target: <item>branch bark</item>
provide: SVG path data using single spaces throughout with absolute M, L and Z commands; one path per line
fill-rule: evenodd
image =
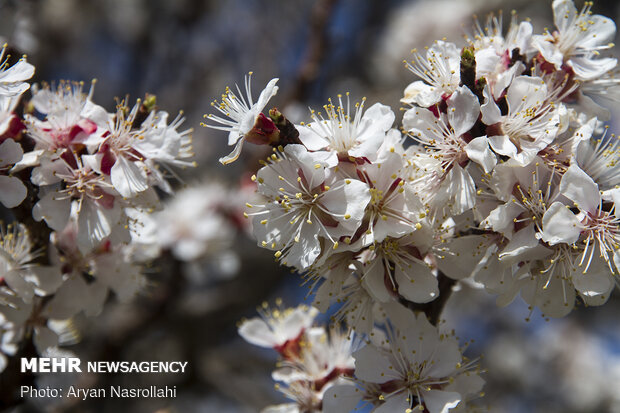
M 408 301 L 403 301 L 403 304 L 407 306 L 411 310 L 417 312 L 424 312 L 431 324 L 437 326 L 444 308 L 452 293 L 452 289 L 456 282 L 456 281 L 446 276 L 443 272 L 439 271 L 438 280 L 439 296 L 434 300 L 428 303 L 415 303 Z

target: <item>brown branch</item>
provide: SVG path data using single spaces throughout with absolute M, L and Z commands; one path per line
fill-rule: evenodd
M 438 280 L 439 296 L 434 300 L 428 303 L 421 304 L 403 300 L 403 304 L 413 311 L 418 312 L 424 312 L 426 315 L 430 323 L 437 326 L 444 308 L 451 295 L 453 286 L 455 285 L 456 281 L 446 276 L 443 272 L 439 271 Z
M 304 59 L 299 69 L 298 74 L 290 93 L 285 100 L 287 102 L 302 101 L 307 98 L 309 88 L 316 79 L 320 71 L 320 67 L 326 55 L 329 47 L 328 24 L 333 11 L 334 7 L 338 0 L 317 0 L 314 5 L 311 13 L 310 24 L 310 32 Z

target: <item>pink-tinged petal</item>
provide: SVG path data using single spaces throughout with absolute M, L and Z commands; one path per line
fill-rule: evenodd
M 411 301 L 418 303 L 425 303 L 434 300 L 439 294 L 437 278 L 433 275 L 431 271 L 425 263 L 410 262 L 408 266 L 400 265 L 396 264 L 395 276 L 398 286 L 399 294 Z
M 562 177 L 560 184 L 560 192 L 575 203 L 581 211 L 595 212 L 600 203 L 601 197 L 598 186 L 589 175 L 587 175 L 579 166 L 572 164 L 567 170 Z
M 35 204 L 32 214 L 34 219 L 38 221 L 44 219 L 49 227 L 57 231 L 61 231 L 66 227 L 71 211 L 71 199 L 60 199 L 56 200 L 55 197 L 60 195 L 56 192 L 50 192 Z
M 238 139 L 232 152 L 228 155 L 219 159 L 219 162 L 224 165 L 230 164 L 231 163 L 238 159 L 241 153 L 244 141 L 244 139 Z
M 129 198 L 134 197 L 137 193 L 142 192 L 148 189 L 147 176 L 144 165 L 140 162 L 134 162 L 127 160 L 124 156 L 119 156 L 111 169 L 110 177 L 115 189 L 124 197 Z
M 372 345 L 367 345 L 354 353 L 353 356 L 355 359 L 355 374 L 356 378 L 373 383 L 384 383 L 399 377 L 394 368 L 387 355 Z
M 473 126 L 477 120 L 480 113 L 480 105 L 477 97 L 466 86 L 461 86 L 453 93 L 447 101 L 448 110 L 447 111 L 449 123 L 454 130 L 455 135 L 459 136 L 469 131 Z
M 261 347 L 272 348 L 278 344 L 274 334 L 265 321 L 259 318 L 253 318 L 244 322 L 239 328 L 239 333 L 247 342 Z
M 354 384 L 339 384 L 330 387 L 324 394 L 323 398 L 322 409 L 322 413 L 338 413 L 354 411 L 355 408 L 362 398 L 363 394 Z
M 25 198 L 27 194 L 27 190 L 21 180 L 15 177 L 0 175 L 0 201 L 6 208 L 13 208 L 19 205 Z
M 502 119 L 501 112 L 494 99 L 491 93 L 488 83 L 483 90 L 483 95 L 485 99 L 485 103 L 479 108 L 482 114 L 482 121 L 487 125 L 492 125 L 501 122 Z
M 20 144 L 16 143 L 13 139 L 6 139 L 0 146 L 0 168 L 8 165 L 12 165 L 18 162 L 22 159 L 23 155 L 23 150 Z
M 476 137 L 465 146 L 465 150 L 469 159 L 477 163 L 482 166 L 485 173 L 490 173 L 497 163 L 497 156 L 490 150 L 488 140 L 486 136 L 479 137 Z
M 105 128 L 110 121 L 111 115 L 102 107 L 93 103 L 91 100 L 87 100 L 81 112 L 81 116 L 93 122 L 100 127 Z
M 541 234 L 541 239 L 551 245 L 562 243 L 572 244 L 576 242 L 583 227 L 577 217 L 563 204 L 559 202 L 554 202 L 545 213 L 542 220 L 542 226 L 543 230 Z
M 587 80 L 595 79 L 614 69 L 617 64 L 617 59 L 613 58 L 601 58 L 595 59 L 583 57 L 573 57 L 567 61 L 572 68 L 578 79 Z
M 455 408 L 461 401 L 462 397 L 459 393 L 437 390 L 431 390 L 429 391 L 423 391 L 422 396 L 427 409 L 428 409 L 429 413 L 448 413 L 450 409 Z

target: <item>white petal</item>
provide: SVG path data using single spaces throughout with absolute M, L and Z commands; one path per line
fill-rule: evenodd
M 243 145 L 245 139 L 239 139 L 236 143 L 236 144 L 232 152 L 228 155 L 219 159 L 219 162 L 224 165 L 226 165 L 233 162 L 238 159 L 239 155 L 240 156 Z
M 425 373 L 431 377 L 440 378 L 451 376 L 457 368 L 458 364 L 462 362 L 462 357 L 457 340 L 456 339 L 450 338 L 444 338 L 444 340 L 438 342 L 435 347 L 434 362 Z
M 27 195 L 27 190 L 22 181 L 16 177 L 0 175 L 0 201 L 6 208 L 13 208 L 19 205 L 24 200 Z
M 103 207 L 92 201 L 84 200 L 78 215 L 78 232 L 77 237 L 79 250 L 83 253 L 89 252 L 105 238 L 109 236 L 116 225 L 120 217 L 120 208 L 116 207 L 108 209 Z
M 541 78 L 528 76 L 519 76 L 514 79 L 508 90 L 506 97 L 509 108 L 509 112 L 514 114 L 522 108 L 534 107 L 538 106 L 547 99 L 547 88 Z
M 488 137 L 488 142 L 492 149 L 498 154 L 507 156 L 511 158 L 515 158 L 518 151 L 516 147 L 509 138 L 508 136 L 504 135 L 494 136 Z
M 30 268 L 27 280 L 35 285 L 39 291 L 39 295 L 48 295 L 54 293 L 59 288 L 63 281 L 61 272 L 58 267 L 39 266 L 37 267 Z
M 538 246 L 539 242 L 535 235 L 535 225 L 532 224 L 515 232 L 513 237 L 502 251 L 499 256 L 501 260 L 512 258 L 513 259 L 519 260 L 521 255 Z
M 545 316 L 557 318 L 562 317 L 568 314 L 574 306 L 575 298 L 575 289 L 571 287 L 570 282 L 562 279 L 557 275 L 553 275 L 547 285 L 545 277 L 535 278 L 531 280 L 528 279 L 526 283 L 521 290 L 521 296 L 530 305 L 539 307 Z
M 524 211 L 524 208 L 517 203 L 512 201 L 515 198 L 511 198 L 508 202 L 501 204 L 491 212 L 485 221 L 495 232 L 499 232 L 506 236 L 510 237 L 514 230 L 514 219 Z
M 362 119 L 364 119 L 372 121 L 374 127 L 378 128 L 381 132 L 387 132 L 392 126 L 394 122 L 395 118 L 395 114 L 389 106 L 378 103 L 376 103 L 373 105 L 364 112 Z
M 598 186 L 591 177 L 587 174 L 577 165 L 573 164 L 567 170 L 562 177 L 560 185 L 560 192 L 568 198 L 575 202 L 581 211 L 594 212 L 598 208 L 601 198 Z
M 35 331 L 34 342 L 38 353 L 42 354 L 49 348 L 57 346 L 59 341 L 59 338 L 57 334 L 48 328 L 44 326 L 35 327 Z
M 588 17 L 588 25 L 587 30 L 582 38 L 577 43 L 578 46 L 584 48 L 595 48 L 600 45 L 606 45 L 614 40 L 616 29 L 615 23 L 612 19 L 599 15 L 592 15 Z
M 396 374 L 394 368 L 386 355 L 372 345 L 367 345 L 354 353 L 353 356 L 355 359 L 355 376 L 359 379 L 374 383 L 384 383 L 395 378 Z
M 485 102 L 480 108 L 482 115 L 482 121 L 487 125 L 492 125 L 500 122 L 502 118 L 500 109 L 495 102 L 493 97 L 491 94 L 489 85 L 487 83 L 483 90 L 483 95 L 485 98 Z
M 460 402 L 462 397 L 459 393 L 436 390 L 431 390 L 429 391 L 424 391 L 422 396 L 429 413 L 447 413 L 451 409 L 457 406 Z
M 57 231 L 62 231 L 66 226 L 70 216 L 71 210 L 71 200 L 65 199 L 56 200 L 55 198 L 58 194 L 55 192 L 50 192 L 35 204 L 32 214 L 34 219 L 38 221 L 44 219 L 49 227 Z
M 447 101 L 448 110 L 447 111 L 449 123 L 454 130 L 456 136 L 459 136 L 469 131 L 473 126 L 477 120 L 480 113 L 480 105 L 477 97 L 466 86 L 461 86 L 453 93 Z
M 438 102 L 441 98 L 442 91 L 421 81 L 414 81 L 405 88 L 404 96 L 401 100 L 402 103 L 407 104 L 416 104 L 424 107 L 428 107 Z
M 134 197 L 137 193 L 145 191 L 148 187 L 147 180 L 147 175 L 144 167 L 141 162 L 134 162 L 127 160 L 124 156 L 119 156 L 111 169 L 110 175 L 111 181 L 117 191 L 124 197 L 130 198 Z
M 486 136 L 482 136 L 480 137 L 476 137 L 465 146 L 465 150 L 469 158 L 483 167 L 485 173 L 490 173 L 497 163 L 497 156 L 490 150 L 488 140 Z
M 7 165 L 12 165 L 18 162 L 22 159 L 23 155 L 23 150 L 20 144 L 16 143 L 13 139 L 6 139 L 0 146 L 0 167 L 3 167 Z
M 552 245 L 560 243 L 565 243 L 572 244 L 576 242 L 579 237 L 582 227 L 580 221 L 566 206 L 559 202 L 554 202 L 545 213 L 542 220 L 543 230 L 541 236 L 542 240 Z
M 261 112 L 271 98 L 277 94 L 278 88 L 276 85 L 279 79 L 277 78 L 272 78 L 268 83 L 259 96 L 258 100 L 254 105 L 259 108 L 259 112 Z
M 380 405 L 373 410 L 372 413 L 385 413 L 406 412 L 406 409 L 410 408 L 411 401 L 410 401 L 406 391 L 402 391 L 402 392 L 395 394 L 386 397 L 385 402 Z
M 425 263 L 410 262 L 408 267 L 396 264 L 395 277 L 398 287 L 400 295 L 411 301 L 418 303 L 425 303 L 434 300 L 439 294 L 437 278 L 432 273 Z
M 324 393 L 322 407 L 322 413 L 340 413 L 353 411 L 362 398 L 363 394 L 355 385 L 340 384 L 332 386 Z
M 487 244 L 486 238 L 478 235 L 468 235 L 449 240 L 445 245 L 445 249 L 436 254 L 437 266 L 444 274 L 453 279 L 462 279 L 470 276 L 482 258 L 486 249 L 484 246 L 481 250 L 480 244 Z
M 554 17 L 554 23 L 561 33 L 566 33 L 574 21 L 578 14 L 574 4 L 572 0 L 553 0 L 552 6 Z
M 598 256 L 591 264 L 586 272 L 585 267 L 577 267 L 573 272 L 571 278 L 576 290 L 583 296 L 588 297 L 606 296 L 605 302 L 614 287 L 613 275 L 610 271 L 605 261 Z
M 239 334 L 247 341 L 252 344 L 262 347 L 271 348 L 277 345 L 276 338 L 273 332 L 263 320 L 255 317 L 242 323 L 242 324 L 239 328 Z
M 317 126 L 315 122 L 305 125 L 300 125 L 296 127 L 299 132 L 299 139 L 308 150 L 314 151 L 321 150 L 325 148 L 329 145 L 329 140 L 322 136 L 315 131 L 321 130 Z
M 578 79 L 587 80 L 595 79 L 614 69 L 617 64 L 617 59 L 613 58 L 602 58 L 594 59 L 583 57 L 572 57 L 568 62 L 575 73 Z
M 391 288 L 386 285 L 385 276 L 385 268 L 381 259 L 375 259 L 369 263 L 365 269 L 363 278 L 362 279 L 362 284 L 366 291 L 376 300 L 380 302 L 388 302 L 392 298 L 387 288 Z

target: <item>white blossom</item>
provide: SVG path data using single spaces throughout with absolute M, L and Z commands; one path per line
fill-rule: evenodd
M 251 71 L 245 80 L 245 96 L 238 86 L 236 87 L 238 95 L 231 89 L 227 87 L 222 97 L 221 103 L 213 102 L 212 106 L 225 116 L 225 118 L 211 114 L 204 116 L 215 124 L 202 124 L 204 126 L 229 132 L 228 139 L 228 145 L 235 145 L 234 149 L 228 156 L 220 158 L 221 164 L 228 164 L 235 161 L 239 156 L 247 135 L 253 128 L 259 116 L 269 101 L 278 91 L 276 84 L 279 79 L 273 78 L 261 92 L 257 101 L 255 103 L 252 97 L 251 86 L 251 79 L 252 73 Z

